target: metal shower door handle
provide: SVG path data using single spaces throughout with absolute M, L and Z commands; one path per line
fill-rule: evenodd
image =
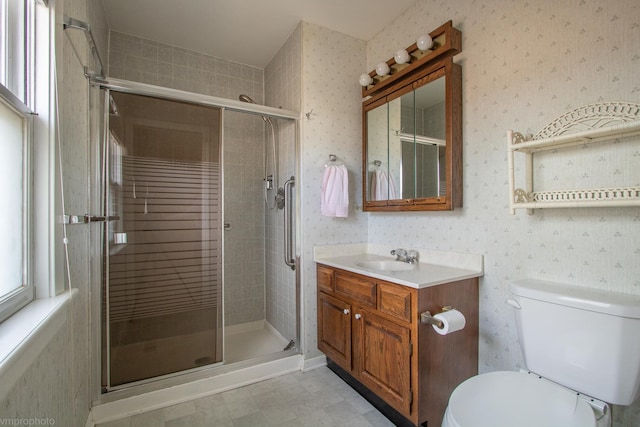
M 293 270 L 295 270 L 295 260 L 293 256 L 293 231 L 292 222 L 294 205 L 293 202 L 293 187 L 295 184 L 295 179 L 293 175 L 291 178 L 285 182 L 284 187 L 285 198 L 284 221 L 284 262 Z
M 86 215 L 65 215 L 63 219 L 64 223 L 69 225 L 84 224 L 88 224 L 96 222 L 107 222 L 116 220 L 120 220 L 120 216 L 101 216 L 85 214 Z

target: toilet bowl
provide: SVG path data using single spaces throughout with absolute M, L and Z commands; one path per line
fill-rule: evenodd
M 510 284 L 512 297 L 507 301 L 514 309 L 519 340 L 528 371 L 500 371 L 481 374 L 468 379 L 456 387 L 452 393 L 442 423 L 444 427 L 610 427 L 612 421 L 608 404 L 629 405 L 637 398 L 640 382 L 640 296 L 618 293 L 538 280 L 526 280 Z
M 479 375 L 466 380 L 455 389 L 451 396 L 443 420 L 442 427 L 600 427 L 604 427 L 610 424 L 609 412 L 603 414 L 597 407 L 590 404 L 591 399 L 529 372 L 499 371 Z

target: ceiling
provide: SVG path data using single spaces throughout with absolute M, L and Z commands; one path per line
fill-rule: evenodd
M 109 26 L 113 30 L 204 53 L 255 67 L 265 68 L 297 26 L 300 21 L 305 21 L 367 41 L 411 6 L 417 0 L 180 0 L 103 0 Z

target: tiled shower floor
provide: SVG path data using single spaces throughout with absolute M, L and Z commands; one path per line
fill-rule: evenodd
M 98 427 L 214 427 L 247 426 L 255 427 L 268 426 L 342 426 L 359 427 L 382 426 L 393 427 L 392 423 L 382 415 L 357 393 L 327 368 L 322 367 L 305 373 L 296 372 L 247 386 L 176 405 L 167 407 L 98 425 Z

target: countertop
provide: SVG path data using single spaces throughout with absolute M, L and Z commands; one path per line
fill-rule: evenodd
M 414 288 L 422 288 L 482 276 L 483 272 L 483 256 L 481 255 L 406 247 L 407 250 L 411 249 L 416 250 L 420 253 L 420 262 L 416 264 L 414 269 L 406 271 L 393 271 L 368 269 L 357 264 L 366 261 L 391 261 L 396 258 L 390 255 L 390 251 L 398 246 L 364 243 L 351 244 L 318 246 L 314 246 L 314 262 L 356 273 Z

